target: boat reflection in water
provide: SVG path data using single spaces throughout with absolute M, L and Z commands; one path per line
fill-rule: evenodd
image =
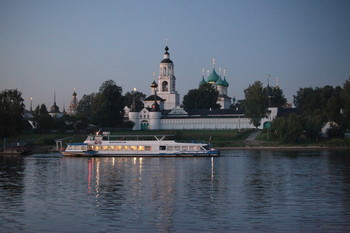
M 88 159 L 88 164 L 87 183 L 88 193 L 94 197 L 95 205 L 95 215 L 108 215 L 111 220 L 116 220 L 131 223 L 135 221 L 149 229 L 155 229 L 168 230 L 174 228 L 174 215 L 179 207 L 186 208 L 186 199 L 179 199 L 179 196 L 187 195 L 188 187 L 182 187 L 180 176 L 187 175 L 188 170 L 183 174 L 178 174 L 179 168 L 183 166 L 183 161 L 178 162 L 179 158 L 137 157 L 107 157 L 99 158 L 93 157 Z M 210 184 L 211 189 L 215 189 L 214 184 L 214 158 L 201 158 L 202 162 L 198 163 L 199 167 L 205 164 L 212 167 L 200 167 L 201 173 L 207 173 L 208 181 Z M 186 160 L 194 160 L 197 158 L 183 158 Z M 127 215 L 121 214 L 127 211 L 132 213 Z M 213 199 L 213 192 L 211 192 L 210 199 Z

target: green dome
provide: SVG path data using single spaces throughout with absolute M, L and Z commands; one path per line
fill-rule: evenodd
M 229 86 L 229 85 L 228 81 L 227 83 L 225 76 L 223 81 L 224 85 L 222 86 L 227 87 Z
M 206 84 L 206 82 L 204 78 L 204 76 L 202 76 L 202 80 L 199 82 L 199 86 L 204 85 L 202 84 Z
M 208 82 L 211 83 L 216 83 L 218 81 L 219 77 L 215 70 L 215 68 L 213 68 L 213 70 L 209 76 L 208 77 Z
M 224 86 L 225 83 L 224 82 L 221 78 L 220 76 L 216 83 L 217 86 Z

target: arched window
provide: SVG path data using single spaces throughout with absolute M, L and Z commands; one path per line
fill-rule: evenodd
M 166 81 L 162 82 L 162 91 L 165 92 L 163 91 L 168 91 L 168 83 L 169 82 Z
M 163 75 L 166 76 L 166 67 L 164 67 L 163 70 Z

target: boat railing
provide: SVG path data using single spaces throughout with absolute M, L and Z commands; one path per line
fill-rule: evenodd
M 158 134 L 160 135 L 94 135 L 94 138 L 98 137 L 102 137 L 102 140 L 108 140 L 106 141 L 115 140 L 134 140 L 141 141 L 148 140 L 152 139 L 156 141 L 162 141 L 169 137 L 173 137 L 176 135 L 164 135 Z

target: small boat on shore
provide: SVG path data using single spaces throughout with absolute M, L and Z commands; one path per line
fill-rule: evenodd
M 140 156 L 195 156 L 219 156 L 219 151 L 209 147 L 207 143 L 180 142 L 165 139 L 171 135 L 112 135 L 108 132 L 103 132 L 103 135 L 91 135 L 82 143 L 68 143 L 66 149 L 61 152 L 64 156 L 133 156 L 131 157 Z
M 0 149 L 0 155 L 31 155 L 32 153 L 32 148 L 28 146 L 25 146 L 21 145 L 23 146 L 7 147 L 4 149 Z

